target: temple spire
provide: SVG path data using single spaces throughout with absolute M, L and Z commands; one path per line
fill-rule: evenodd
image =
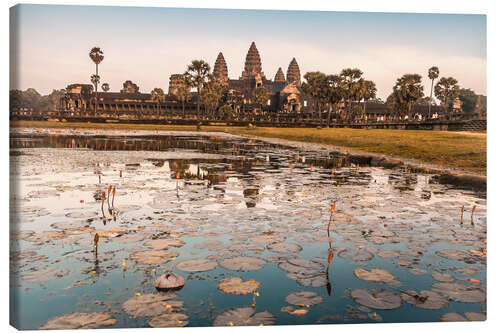
M 257 76 L 264 77 L 264 73 L 262 71 L 261 59 L 255 43 L 256 42 L 252 42 L 247 54 L 246 58 L 244 72 L 243 70 L 241 79 L 246 79 Z
M 287 72 L 287 81 L 288 83 L 292 83 L 298 86 L 302 85 L 301 84 L 301 79 L 300 70 L 297 62 L 295 58 L 293 58 L 289 65 Z
M 218 81 L 222 83 L 227 83 L 228 79 L 229 81 L 228 74 L 228 70 L 226 62 L 222 53 L 220 51 L 215 62 L 213 73 L 215 79 Z
M 274 81 L 277 82 L 286 82 L 284 74 L 281 67 L 280 66 L 275 76 Z

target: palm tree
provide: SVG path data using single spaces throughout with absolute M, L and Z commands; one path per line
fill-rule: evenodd
M 352 117 L 352 101 L 357 99 L 355 98 L 360 95 L 359 93 L 361 86 L 359 82 L 362 78 L 363 72 L 356 68 L 346 68 L 341 71 L 340 76 L 342 79 L 345 87 L 344 98 L 348 105 L 348 111 L 350 116 Z
M 201 91 L 200 98 L 205 107 L 205 110 L 208 110 L 208 116 L 214 118 L 215 114 L 215 111 L 219 105 L 221 99 L 223 94 L 223 86 L 216 80 L 212 77 L 209 81 L 205 83 Z
M 434 66 L 430 68 L 429 67 L 428 74 L 429 79 L 431 79 L 431 88 L 430 93 L 429 106 L 428 119 L 430 119 L 431 115 L 431 105 L 433 89 L 433 81 L 439 77 L 439 70 L 437 66 Z
M 103 83 L 101 87 L 104 92 L 106 92 L 110 90 L 109 84 L 107 83 Z
M 94 115 L 98 114 L 97 113 L 97 87 L 100 81 L 100 76 L 96 74 L 92 74 L 90 80 L 94 86 L 95 88 L 95 93 L 94 104 L 95 106 L 94 111 Z
M 446 112 L 449 112 L 454 100 L 459 94 L 460 88 L 457 80 L 452 77 L 444 78 L 446 77 L 441 77 L 434 88 L 434 93 L 436 97 L 440 100 Z
M 331 113 L 333 109 L 336 109 L 339 104 L 343 101 L 344 90 L 341 77 L 338 75 L 329 75 L 326 77 L 327 89 L 327 98 L 329 106 L 328 110 L 327 127 L 328 128 L 330 127 Z
M 96 71 L 95 75 L 98 79 L 99 77 L 98 70 L 98 66 L 102 61 L 104 58 L 103 51 L 98 47 L 93 47 L 90 52 L 89 55 L 91 59 L 96 65 Z M 97 113 L 97 85 L 99 82 L 99 80 L 95 80 L 91 82 L 95 83 L 94 84 L 95 88 L 95 104 L 94 111 L 96 115 Z M 98 82 L 96 83 L 93 82 Z
M 189 81 L 187 77 L 184 77 L 184 81 L 182 85 L 181 85 L 175 90 L 175 94 L 177 98 L 181 101 L 182 105 L 182 117 L 185 118 L 185 103 L 189 101 L 191 98 L 191 86 Z
M 395 86 L 393 88 L 394 105 L 397 113 L 399 113 L 399 116 L 405 114 L 409 116 L 413 106 L 424 94 L 423 89 L 421 82 L 422 77 L 418 74 L 404 74 L 401 78 L 397 79 Z
M 165 95 L 163 89 L 159 88 L 154 88 L 151 92 L 151 96 L 153 101 L 156 101 L 157 105 L 157 113 L 158 117 L 160 113 L 160 109 L 159 106 L 161 101 L 162 103 L 165 99 Z
M 200 120 L 200 96 L 201 90 L 204 84 L 207 80 L 210 74 L 210 65 L 203 60 L 193 60 L 188 66 L 186 71 L 184 75 L 186 76 L 191 87 L 196 87 L 198 96 L 197 97 L 197 119 Z
M 302 85 L 302 88 L 306 94 L 312 98 L 313 107 L 318 113 L 318 117 L 321 127 L 322 123 L 322 104 L 326 99 L 328 86 L 326 82 L 326 75 L 321 72 L 307 72 L 304 76 L 305 81 Z

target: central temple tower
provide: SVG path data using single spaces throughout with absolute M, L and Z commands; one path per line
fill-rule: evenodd
M 265 75 L 262 71 L 261 59 L 258 51 L 256 47 L 255 42 L 252 42 L 247 54 L 245 63 L 245 67 L 240 78 L 244 80 L 252 78 L 256 78 L 265 79 Z

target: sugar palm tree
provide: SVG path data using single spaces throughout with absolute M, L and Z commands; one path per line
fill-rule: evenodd
M 193 60 L 188 66 L 185 74 L 191 86 L 196 88 L 198 96 L 197 97 L 197 119 L 200 120 L 200 93 L 202 88 L 204 84 L 208 80 L 210 73 L 210 65 L 203 60 Z
M 429 106 L 428 117 L 430 120 L 431 114 L 431 105 L 433 89 L 433 81 L 439 77 L 439 70 L 437 66 L 434 66 L 430 68 L 429 67 L 428 74 L 429 79 L 431 79 L 431 88 L 430 93 Z
M 96 71 L 95 75 L 98 79 L 99 78 L 98 70 L 98 66 L 102 61 L 104 58 L 103 51 L 98 47 L 93 47 L 90 52 L 89 56 L 96 66 Z M 95 102 L 94 111 L 96 115 L 97 113 L 97 85 L 99 82 L 99 80 L 97 80 L 95 84 L 94 82 L 96 81 L 92 81 L 94 84 L 95 88 Z

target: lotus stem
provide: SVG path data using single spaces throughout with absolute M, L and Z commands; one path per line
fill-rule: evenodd
M 333 214 L 335 210 L 335 208 L 336 202 L 334 201 L 331 207 L 331 212 L 329 221 L 327 229 L 328 235 L 329 237 L 330 226 L 333 219 Z
M 96 256 L 97 256 L 98 250 L 99 235 L 97 232 L 94 237 L 94 247 Z
M 114 200 L 116 192 L 116 186 L 113 186 L 112 195 L 113 193 L 112 204 L 113 209 L 114 207 Z
M 106 192 L 104 191 L 102 192 L 101 201 L 102 201 L 101 206 L 101 210 L 103 217 L 103 223 L 106 224 L 106 219 L 103 207 L 104 205 L 104 201 L 106 201 Z

